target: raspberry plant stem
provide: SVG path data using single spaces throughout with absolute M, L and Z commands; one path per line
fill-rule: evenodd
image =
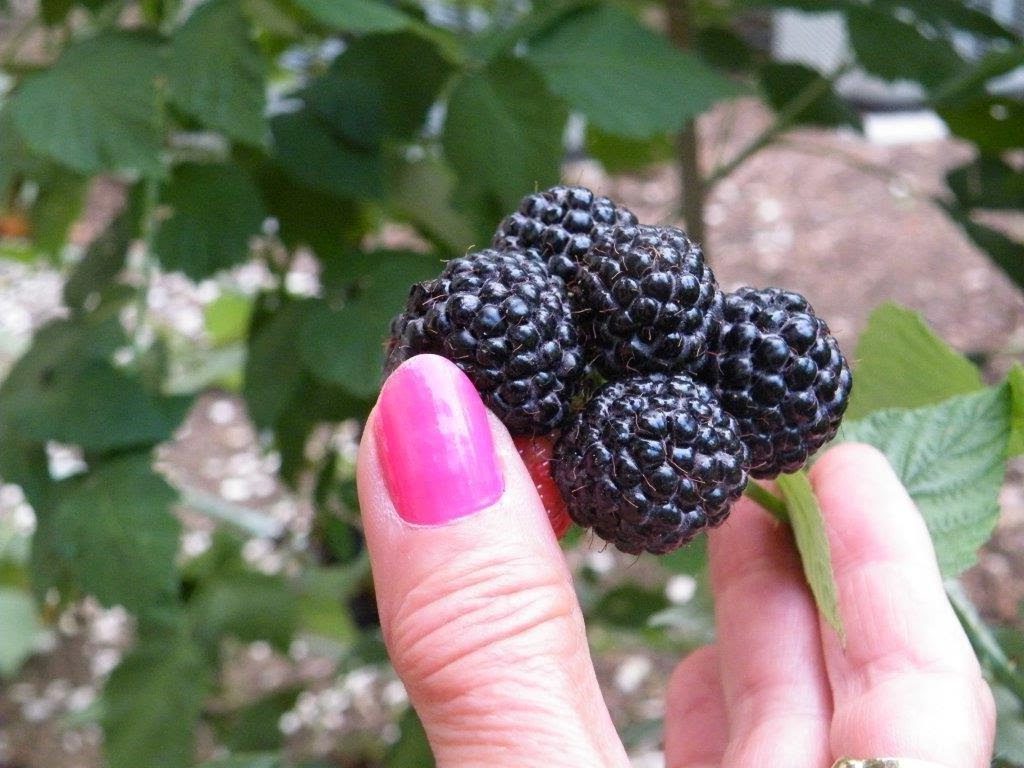
M 700 167 L 700 141 L 697 121 L 696 117 L 686 122 L 676 138 L 677 156 L 679 164 L 680 184 L 680 212 L 686 223 L 688 235 L 707 252 L 704 220 L 705 186 Z M 691 50 L 693 41 L 693 14 L 690 0 L 666 0 L 665 5 L 668 18 L 669 36 L 674 45 L 682 50 Z
M 763 508 L 779 521 L 785 524 L 789 524 L 789 516 L 788 509 L 784 501 L 772 493 L 751 478 L 748 482 L 743 494 L 745 495 Z

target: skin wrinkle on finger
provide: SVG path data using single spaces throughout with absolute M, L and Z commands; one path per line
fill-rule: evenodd
M 930 537 L 920 515 L 881 453 L 865 446 L 847 444 L 828 451 L 811 470 L 811 479 L 826 519 L 841 612 L 847 631 L 847 644 L 844 649 L 833 631 L 821 622 L 827 672 L 833 688 L 836 712 L 831 738 L 835 752 L 849 754 L 899 754 L 930 759 L 961 768 L 988 766 L 994 729 L 990 692 L 981 676 L 978 662 L 945 596 Z
M 988 768 L 993 736 L 994 710 L 990 697 L 980 696 L 971 682 L 956 676 L 918 676 L 912 680 L 893 678 L 856 699 L 844 700 L 837 708 L 831 732 L 831 741 L 836 754 L 896 754 L 928 759 L 956 768 Z
M 722 765 L 739 768 L 756 765 L 751 760 L 765 758 L 778 765 L 784 750 L 791 768 L 815 768 L 829 759 L 827 733 L 832 710 L 820 647 L 817 612 L 804 578 L 790 532 L 748 500 L 741 500 L 733 510 L 729 524 L 710 534 L 711 583 L 714 591 L 722 685 L 729 714 L 730 741 Z M 776 752 L 771 752 L 757 740 L 764 722 L 775 724 Z
M 574 596 L 556 574 L 540 569 L 470 558 L 451 563 L 457 570 L 445 572 L 440 578 L 429 574 L 416 589 L 407 593 L 386 617 L 389 645 L 403 650 L 396 663 L 424 686 L 440 687 L 442 674 L 463 675 L 462 680 L 472 679 L 464 672 L 483 654 L 483 669 L 488 663 L 519 664 L 544 653 L 569 658 L 581 652 L 576 644 L 583 631 Z M 501 649 L 502 658 L 492 659 L 493 649 Z
M 373 440 L 362 441 L 357 468 L 368 545 L 388 650 L 422 720 L 439 766 L 577 766 L 582 765 L 629 766 L 603 700 L 590 657 L 582 619 L 568 567 L 530 477 L 504 427 L 489 414 L 496 454 L 505 479 L 505 494 L 497 503 L 447 525 L 420 526 L 403 523 L 390 503 Z
M 936 594 L 931 577 L 905 564 L 877 561 L 862 568 L 837 574 L 837 585 L 846 613 L 844 620 L 858 635 L 855 643 L 848 645 L 833 682 L 842 695 L 856 696 L 887 678 L 903 674 L 938 674 L 967 675 L 980 674 L 980 668 L 967 639 L 961 632 L 954 616 L 950 615 L 947 622 L 942 620 L 950 609 L 943 593 Z M 930 631 L 920 632 L 922 625 L 929 625 Z M 900 585 L 898 590 L 891 589 L 894 584 Z

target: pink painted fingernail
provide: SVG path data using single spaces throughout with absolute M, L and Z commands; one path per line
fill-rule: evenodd
M 418 355 L 403 363 L 385 382 L 377 406 L 376 437 L 387 486 L 398 513 L 407 522 L 424 525 L 440 525 L 474 513 L 498 501 L 504 489 L 504 481 L 498 466 L 486 410 L 474 386 L 462 371 L 446 359 L 435 355 Z

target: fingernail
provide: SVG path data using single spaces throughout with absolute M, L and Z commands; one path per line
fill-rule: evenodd
M 498 466 L 486 410 L 474 386 L 462 371 L 449 361 L 436 355 L 419 355 L 402 364 L 385 382 L 377 406 L 376 437 L 387 486 L 398 513 L 406 522 L 424 525 L 440 525 L 474 513 L 496 502 L 504 490 L 504 481 Z

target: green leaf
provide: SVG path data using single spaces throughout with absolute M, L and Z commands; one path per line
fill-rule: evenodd
M 976 97 L 984 94 L 986 83 L 1016 69 L 1024 64 L 1024 45 L 1019 45 L 1004 50 L 996 49 L 991 50 L 969 63 L 968 67 L 958 76 L 934 89 L 931 94 L 937 103 L 945 103 L 960 99 Z
M 753 54 L 751 48 L 744 39 L 727 27 L 723 26 L 706 26 L 697 30 L 695 45 L 696 49 L 704 61 L 717 68 L 727 71 L 744 71 L 750 68 L 753 63 Z
M 193 643 L 182 625 L 177 625 L 157 636 L 144 637 L 136 647 L 113 672 L 103 691 L 103 709 L 104 746 L 109 768 L 182 768 L 193 764 L 195 730 L 204 699 L 210 689 L 210 673 L 197 646 Z
M 580 10 L 594 5 L 593 0 L 549 0 L 549 2 L 533 5 L 528 12 L 522 13 L 511 23 L 507 25 L 495 24 L 467 41 L 471 60 L 489 63 L 500 57 L 514 55 L 517 47 L 555 27 L 565 18 Z
M 244 171 L 235 165 L 226 164 L 220 165 L 185 164 L 174 169 L 172 177 L 161 191 L 160 204 L 165 208 L 165 216 L 157 229 L 154 248 L 163 266 L 170 271 L 180 271 L 197 281 L 246 261 L 249 256 L 249 240 L 260 232 L 266 215 L 256 186 Z
M 860 338 L 856 352 L 855 384 L 846 415 L 847 419 L 857 419 L 877 410 L 896 407 L 913 408 L 941 401 L 951 396 L 975 391 L 984 387 L 980 372 L 973 364 L 950 347 L 930 329 L 918 313 L 891 303 L 885 303 L 873 311 Z
M 309 247 L 316 255 L 325 260 L 357 246 L 371 225 L 360 206 L 353 201 L 314 189 L 297 181 L 267 155 L 259 151 L 243 148 L 235 151 L 235 162 L 246 171 L 258 186 L 268 214 L 276 220 L 278 236 L 288 248 Z
M 841 642 L 845 643 L 845 631 L 839 609 L 837 588 L 832 567 L 831 556 L 822 513 L 807 476 L 803 471 L 778 477 L 777 484 L 788 508 L 790 522 L 806 578 L 821 614 L 840 637 Z
M 971 217 L 969 211 L 964 211 L 958 207 L 940 202 L 940 206 L 946 211 L 947 215 L 961 227 L 974 244 L 987 254 L 992 261 L 1005 272 L 1008 277 L 1020 287 L 1024 289 L 1024 244 L 1011 238 L 994 228 L 975 222 Z
M 667 134 L 661 134 L 645 139 L 634 139 L 605 132 L 593 125 L 588 125 L 586 131 L 586 148 L 588 153 L 602 164 L 608 173 L 628 173 L 637 171 L 651 165 L 668 161 L 673 158 L 676 150 L 672 137 Z
M 996 21 L 992 14 L 978 8 L 972 7 L 961 0 L 879 0 L 879 5 L 904 12 L 909 9 L 921 20 L 940 28 L 944 31 L 954 29 L 994 39 L 1000 39 L 1010 42 L 1017 42 L 1021 39 L 1018 34 Z
M 0 388 L 0 417 L 26 438 L 41 442 L 52 440 L 79 445 L 86 450 L 100 452 L 155 444 L 169 437 L 182 416 L 175 402 L 147 391 L 138 377 L 113 366 L 110 359 L 114 351 L 124 340 L 117 318 L 101 323 L 84 320 L 57 320 L 46 325 L 36 333 L 31 347 L 14 366 Z
M 0 586 L 0 625 L 5 629 L 0 635 L 0 676 L 11 675 L 17 671 L 23 662 L 33 651 L 42 629 L 33 599 L 26 591 L 12 587 Z
M 54 25 L 62 22 L 70 11 L 76 4 L 76 0 L 41 0 L 40 5 L 41 16 L 45 24 L 50 25 Z
M 838 440 L 869 443 L 885 453 L 901 481 L 918 506 L 930 530 L 944 576 L 955 576 L 975 562 L 977 550 L 991 535 L 999 514 L 998 495 L 1004 477 L 1004 465 L 1011 433 L 1009 385 L 953 397 L 938 404 L 915 409 L 895 409 L 878 411 L 859 421 L 843 423 Z
M 341 299 L 317 302 L 306 320 L 298 341 L 304 365 L 317 379 L 341 387 L 356 397 L 371 398 L 379 388 L 390 319 L 402 311 L 411 285 L 434 276 L 439 270 L 436 258 L 405 252 L 378 251 L 353 257 L 345 262 L 347 272 L 342 283 L 334 286 Z
M 390 175 L 389 203 L 397 215 L 413 223 L 431 239 L 443 245 L 448 252 L 454 254 L 463 253 L 479 242 L 476 237 L 474 228 L 470 222 L 471 211 L 454 203 L 457 180 L 453 171 L 441 160 L 428 157 L 421 160 L 402 161 L 394 167 Z
M 310 109 L 306 108 L 296 112 L 278 115 L 271 120 L 275 152 L 280 166 L 298 182 L 320 192 L 345 198 L 376 200 L 383 196 L 384 163 L 381 154 L 355 145 L 334 133 L 327 124 Z
M 399 723 L 401 736 L 398 741 L 391 746 L 386 756 L 385 763 L 389 768 L 432 768 L 435 764 L 434 758 L 422 724 L 414 710 L 411 706 L 402 717 Z
M 196 768 L 281 768 L 283 764 L 279 754 L 251 754 L 249 755 L 236 755 L 224 758 L 203 762 Z M 273 727 L 276 729 L 276 722 Z
M 986 155 L 980 155 L 970 162 L 958 167 L 947 174 L 946 182 L 957 199 L 957 204 L 964 209 L 978 208 L 1013 211 L 1024 208 L 1024 172 L 1012 167 L 1000 158 Z
M 1006 96 L 995 96 L 986 94 L 978 97 L 956 100 L 938 105 L 937 112 L 946 123 L 952 133 L 977 145 L 982 151 L 993 153 L 1024 147 L 1024 131 L 1019 129 L 1024 122 L 1024 101 Z
M 846 12 L 846 22 L 851 44 L 857 55 L 858 61 L 867 71 L 887 81 L 908 80 L 918 82 L 927 87 L 937 86 L 962 72 L 966 66 L 949 41 L 938 37 L 927 37 L 914 24 L 901 21 L 886 13 L 870 7 L 857 8 L 853 7 Z
M 264 116 L 266 69 L 260 50 L 251 38 L 250 24 L 240 3 L 233 0 L 211 0 L 197 7 L 185 23 L 174 32 L 170 42 L 167 75 L 171 98 L 177 106 L 204 125 L 220 130 L 232 138 L 252 144 L 264 144 L 267 137 L 267 124 Z
M 253 298 L 237 293 L 227 292 L 205 306 L 204 311 L 205 328 L 212 343 L 217 347 L 247 339 L 249 326 L 253 310 Z
M 48 460 L 43 442 L 27 440 L 13 428 L 5 417 L 0 416 L 0 477 L 4 482 L 17 484 L 21 487 L 27 499 L 37 511 L 48 507 L 51 488 Z
M 588 120 L 606 132 L 634 138 L 644 138 L 681 128 L 687 120 L 706 110 L 717 101 L 739 95 L 740 89 L 694 56 L 675 49 L 667 39 L 644 28 L 628 13 L 608 5 L 600 5 L 579 12 L 562 21 L 530 45 L 527 58 L 543 77 L 549 89 L 585 115 Z
M 303 372 L 290 400 L 284 404 L 274 424 L 276 443 L 281 455 L 280 477 L 293 486 L 300 478 L 300 472 L 308 466 L 305 449 L 309 438 L 316 426 L 323 423 L 336 423 L 348 419 L 364 419 L 372 406 L 372 400 L 353 397 L 348 391 L 339 386 L 329 386 L 317 381 L 309 373 Z
M 195 636 L 206 648 L 212 660 L 216 661 L 220 640 L 224 637 L 231 637 L 247 643 L 263 639 L 279 650 L 286 650 L 298 623 L 298 609 L 294 595 L 283 578 L 255 573 L 240 573 L 221 577 L 203 585 L 190 602 L 190 610 L 195 626 Z
M 651 617 L 669 607 L 669 603 L 662 590 L 647 589 L 636 584 L 626 583 L 606 592 L 588 613 L 588 620 L 616 627 L 635 630 L 645 627 Z
M 234 752 L 246 753 L 281 749 L 284 739 L 278 724 L 282 715 L 294 707 L 300 689 L 290 689 L 271 694 L 255 702 L 238 709 L 218 719 L 217 726 L 224 744 Z M 260 766 L 259 760 L 275 759 L 277 755 L 251 755 L 239 754 L 230 759 L 238 761 L 245 767 L 252 763 L 243 761 L 249 760 Z
M 398 31 L 409 27 L 413 20 L 407 15 L 385 3 L 372 0 L 295 0 L 296 4 L 308 12 L 314 19 L 327 26 L 341 31 L 357 33 L 386 32 Z
M 31 208 L 32 239 L 35 246 L 55 260 L 59 257 L 64 246 L 71 226 L 78 218 L 84 205 L 87 188 L 87 180 L 79 175 L 66 173 L 58 173 L 41 185 L 39 196 Z
M 13 191 L 12 186 L 18 181 L 20 176 L 34 177 L 44 172 L 48 163 L 32 155 L 29 148 L 18 132 L 12 116 L 12 110 L 0 103 L 0 195 L 4 195 L 5 202 Z
M 302 362 L 296 343 L 314 301 L 289 301 L 264 317 L 258 307 L 253 319 L 261 321 L 250 333 L 249 351 L 246 362 L 244 392 L 250 416 L 259 428 L 273 426 L 298 390 L 303 380 Z
M 67 278 L 63 290 L 63 302 L 74 310 L 83 310 L 90 298 L 98 295 L 123 269 L 131 242 L 140 235 L 140 221 L 142 213 L 142 192 L 141 185 L 131 191 L 126 207 L 88 247 Z
M 1017 363 L 1008 374 L 1007 379 L 1011 399 L 1010 428 L 1011 432 L 1007 450 L 1008 456 L 1012 457 L 1024 454 L 1024 367 Z
M 332 131 L 354 145 L 373 150 L 386 138 L 411 139 L 417 135 L 425 123 L 428 111 L 438 98 L 439 91 L 451 72 L 451 67 L 432 43 L 416 35 L 405 34 L 373 35 L 355 40 L 305 92 L 307 103 Z M 408 66 L 414 60 L 416 67 Z
M 768 63 L 760 69 L 760 81 L 766 99 L 773 109 L 780 112 L 793 108 L 797 101 L 807 99 L 806 105 L 794 111 L 794 122 L 829 127 L 850 125 L 859 129 L 861 124 L 859 116 L 835 91 L 817 71 L 802 64 L 790 63 Z M 809 96 L 820 89 L 820 95 Z
M 996 752 L 998 759 L 992 762 L 993 768 L 1015 768 L 1024 762 L 1024 712 L 1019 701 L 1010 690 L 996 683 L 992 688 L 997 709 L 996 734 Z
M 160 155 L 163 133 L 159 114 L 156 82 L 161 70 L 160 48 L 155 38 L 120 32 L 106 32 L 70 45 L 52 67 L 28 77 L 11 98 L 9 105 L 18 131 L 33 151 L 52 158 L 74 170 L 87 175 L 116 170 L 135 170 L 145 174 L 159 175 L 162 171 Z
M 501 59 L 483 70 L 467 72 L 454 87 L 448 103 L 448 111 L 442 139 L 447 159 L 462 181 L 483 186 L 505 209 L 513 210 L 523 195 L 535 189 L 546 187 L 558 181 L 563 154 L 562 133 L 567 115 L 563 106 L 549 95 L 539 77 L 527 65 L 512 59 Z
M 352 566 L 310 569 L 302 576 L 303 586 L 300 602 L 301 626 L 303 633 L 316 635 L 346 646 L 354 644 L 359 638 L 360 633 L 345 602 L 365 575 L 368 568 L 364 559 Z
M 169 508 L 178 496 L 152 469 L 150 451 L 145 451 L 102 462 L 87 473 L 67 481 L 59 487 L 56 506 L 51 513 L 41 514 L 33 545 L 32 567 L 38 591 L 68 583 L 85 593 L 94 595 L 104 606 L 121 605 L 136 613 L 157 604 L 174 600 L 178 583 L 176 563 L 180 524 Z

